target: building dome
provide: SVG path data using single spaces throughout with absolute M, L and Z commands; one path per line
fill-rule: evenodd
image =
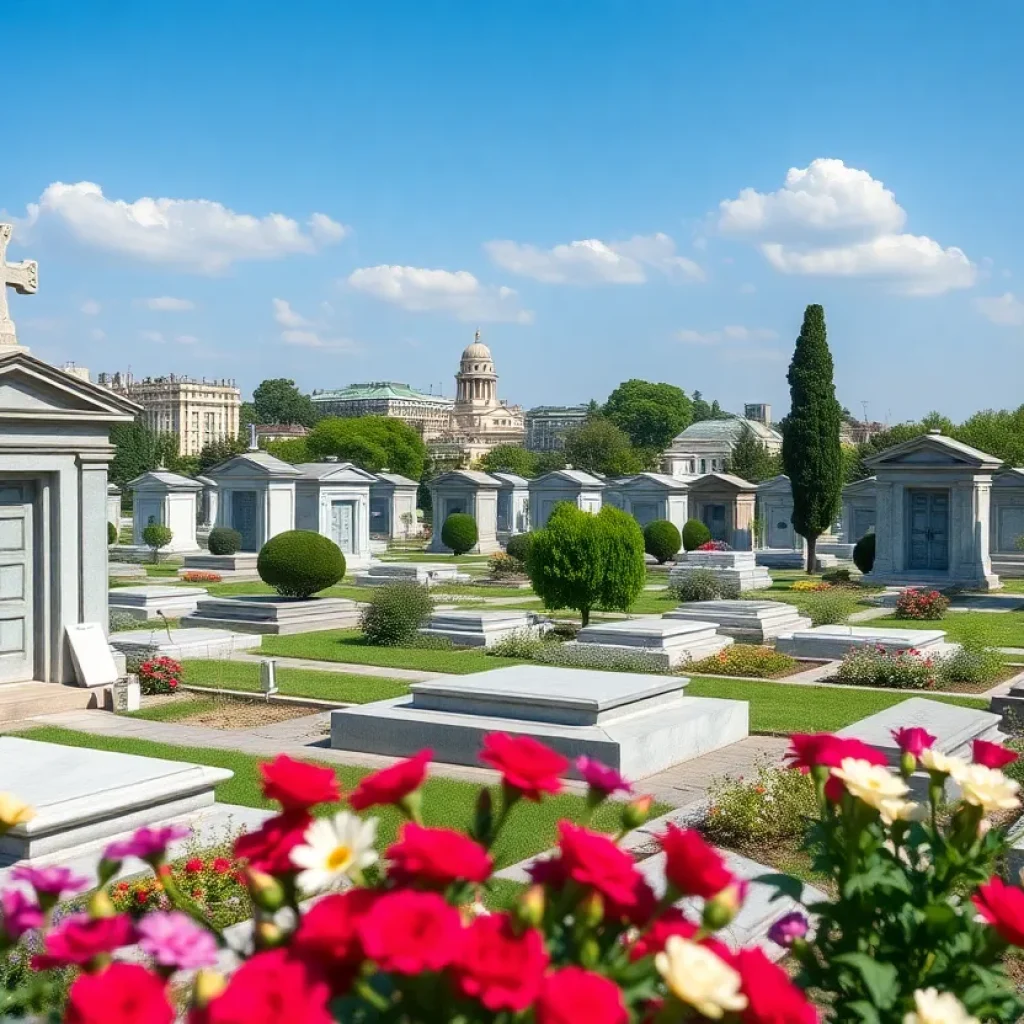
M 480 341 L 480 332 L 476 331 L 474 342 L 467 347 L 462 354 L 461 358 L 463 362 L 475 360 L 482 361 L 492 361 L 492 355 L 488 347 Z

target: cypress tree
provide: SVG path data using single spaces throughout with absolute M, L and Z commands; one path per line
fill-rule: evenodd
M 791 407 L 783 435 L 782 460 L 792 488 L 794 529 L 807 540 L 807 573 L 814 572 L 817 538 L 830 527 L 838 510 L 843 482 L 843 464 L 840 439 L 841 407 L 835 396 L 833 360 L 827 342 L 823 306 L 810 304 L 806 309 L 801 330 L 787 376 L 790 385 Z

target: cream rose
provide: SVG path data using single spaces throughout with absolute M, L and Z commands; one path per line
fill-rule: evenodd
M 986 814 L 998 811 L 1012 810 L 1020 806 L 1020 801 L 1017 795 L 1019 791 L 1019 784 L 1005 775 L 1002 771 L 977 764 L 971 764 L 966 766 L 953 776 L 961 788 L 963 800 L 968 803 L 982 808 Z
M 854 796 L 875 809 L 880 809 L 883 802 L 902 799 L 908 791 L 906 783 L 886 767 L 873 765 L 863 759 L 845 758 L 841 761 L 840 768 L 832 768 L 832 775 L 843 781 L 847 790 Z
M 979 1024 L 978 1020 L 970 1015 L 960 1001 L 951 993 L 939 993 L 935 987 L 923 990 L 918 990 L 914 993 L 915 1011 L 905 1014 L 903 1024 Z
M 925 808 L 920 804 L 904 799 L 898 798 L 890 800 L 883 800 L 879 806 L 881 817 L 886 824 L 891 824 L 897 821 L 909 822 L 923 820 L 926 814 Z
M 958 758 L 944 754 L 932 747 L 923 751 L 920 756 L 920 761 L 925 770 L 954 775 L 967 767 L 966 762 Z
M 694 1008 L 701 1016 L 711 1019 L 721 1019 L 726 1013 L 746 1009 L 748 1000 L 741 990 L 741 978 L 738 972 L 723 961 L 708 948 L 677 936 L 671 936 L 666 943 L 664 950 L 655 956 L 655 966 L 674 995 L 681 1001 Z

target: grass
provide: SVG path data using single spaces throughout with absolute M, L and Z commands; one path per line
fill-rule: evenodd
M 915 691 L 893 691 L 843 690 L 837 687 L 822 687 L 784 684 L 758 681 L 739 681 L 695 676 L 686 690 L 687 695 L 695 697 L 714 697 L 748 701 L 750 705 L 750 733 L 786 735 L 793 732 L 834 731 L 912 697 L 924 696 L 940 702 L 987 710 L 988 701 L 965 697 L 935 697 Z
M 124 717 L 161 722 L 172 722 L 187 718 L 193 715 L 211 712 L 217 709 L 219 702 L 212 698 L 181 696 L 167 702 L 135 711 L 124 713 Z
M 260 792 L 258 765 L 266 759 L 227 750 L 185 747 L 123 737 L 97 736 L 54 727 L 40 727 L 22 733 L 31 739 L 71 746 L 114 751 L 224 768 L 233 771 L 233 777 L 216 787 L 216 798 L 222 802 L 252 807 L 273 808 Z M 549 848 L 554 844 L 558 820 L 582 821 L 587 811 L 584 797 L 563 793 L 537 804 L 521 800 L 510 812 L 508 823 L 495 847 L 496 867 L 506 866 Z M 423 817 L 427 826 L 446 827 L 465 832 L 471 821 L 479 789 L 478 785 L 434 776 L 424 786 Z M 401 818 L 396 810 L 389 808 L 374 808 L 373 814 L 379 818 L 377 847 L 382 849 L 394 841 Z M 331 764 L 343 792 L 351 792 L 358 781 L 369 769 Z M 617 827 L 617 807 L 611 804 L 599 808 L 592 825 L 609 832 Z M 660 805 L 652 809 L 652 816 L 666 812 L 667 807 Z M 334 808 L 325 806 L 320 811 L 329 814 Z M 496 805 L 500 805 L 500 798 L 494 786 Z M 512 896 L 511 888 L 502 895 Z
M 276 674 L 279 692 L 283 695 L 359 704 L 388 699 L 408 693 L 408 683 L 387 677 L 282 667 L 278 666 Z M 260 691 L 259 664 L 254 662 L 194 659 L 183 662 L 183 681 L 188 685 L 227 689 L 256 693 Z
M 380 556 L 381 561 L 406 562 L 430 562 L 464 564 L 486 564 L 489 557 L 488 555 L 473 554 L 458 556 L 440 553 L 420 552 L 422 553 L 390 551 L 388 553 Z
M 872 624 L 883 624 L 887 627 L 915 629 L 937 629 L 947 631 L 947 640 L 955 642 L 977 638 L 987 645 L 998 647 L 1024 647 L 1024 611 L 1008 612 L 949 612 L 940 620 L 925 621 L 919 620 L 897 620 L 894 615 L 874 620 Z
M 328 630 L 287 636 L 264 635 L 261 650 L 262 654 L 304 658 L 315 660 L 359 664 L 453 674 L 469 674 L 521 663 L 519 660 L 486 655 L 482 649 L 462 650 L 439 650 L 373 646 L 365 641 L 359 630 Z

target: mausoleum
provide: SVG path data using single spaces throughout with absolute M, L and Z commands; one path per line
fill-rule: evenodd
M 661 520 L 670 521 L 681 531 L 688 517 L 688 483 L 676 477 L 654 472 L 644 472 L 617 482 L 615 488 L 618 500 L 616 505 L 635 519 L 642 528 L 652 521 Z
M 843 541 L 853 544 L 875 529 L 877 493 L 876 478 L 872 476 L 845 485 L 842 490 L 842 527 Z
M 163 553 L 191 553 L 200 550 L 196 538 L 197 510 L 197 497 L 203 486 L 198 481 L 160 468 L 143 474 L 129 482 L 128 486 L 133 493 L 133 545 L 145 547 L 144 531 L 147 526 L 156 524 L 168 527 L 172 534 L 171 542 L 159 550 Z
M 370 486 L 370 536 L 388 539 L 405 539 L 411 536 L 418 536 L 421 531 L 417 518 L 416 502 L 418 483 L 402 475 L 384 470 L 374 475 L 374 479 Z
M 1008 468 L 997 474 L 993 479 L 991 501 L 991 551 L 993 558 L 993 571 L 1002 576 L 1013 577 L 1024 577 L 1024 468 Z
M 562 501 L 568 501 L 584 511 L 597 514 L 602 507 L 605 482 L 590 473 L 579 470 L 565 469 L 553 471 L 529 481 L 529 501 L 531 529 L 539 529 L 545 526 L 555 505 Z
M 752 551 L 752 530 L 758 486 L 729 474 L 716 472 L 707 474 L 689 484 L 690 517 L 698 519 L 709 528 L 713 540 L 723 541 L 735 550 Z
M 511 535 L 529 531 L 529 483 L 527 479 L 512 473 L 504 472 L 496 472 L 491 474 L 500 484 L 497 509 L 497 527 L 499 538 L 505 543 Z
M 793 507 L 792 489 L 789 477 L 783 473 L 757 484 L 756 502 L 759 518 L 762 524 L 763 536 L 756 539 L 755 548 L 794 550 L 803 548 L 804 539 L 797 534 L 792 523 Z
M 429 552 L 451 552 L 441 539 L 443 524 L 449 516 L 457 513 L 470 514 L 476 522 L 479 540 L 472 553 L 490 554 L 500 550 L 497 534 L 497 513 L 499 482 L 495 477 L 483 472 L 464 469 L 458 469 L 440 475 L 429 482 L 433 512 L 433 532 Z
M 295 529 L 317 532 L 333 541 L 344 554 L 348 570 L 367 568 L 370 562 L 370 488 L 376 479 L 373 475 L 348 462 L 303 463 L 295 467 L 302 475 L 295 481 L 296 497 Z
M 249 450 L 208 470 L 206 475 L 217 485 L 218 492 L 216 525 L 232 528 L 241 534 L 243 552 L 258 552 L 266 541 L 278 534 L 295 528 L 296 482 L 301 475 L 298 469 L 264 451 Z

